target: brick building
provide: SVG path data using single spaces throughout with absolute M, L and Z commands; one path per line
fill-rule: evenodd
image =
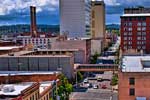
M 50 100 L 50 98 L 53 99 L 55 98 L 54 92 L 56 89 L 56 85 L 54 81 L 46 81 L 38 83 L 34 82 L 26 82 L 14 84 L 6 84 L 0 85 L 1 89 L 0 90 L 0 100 Z
M 150 98 L 150 84 L 150 56 L 124 56 L 122 59 L 122 63 L 120 68 L 121 68 L 119 72 L 119 100 L 149 100 Z
M 124 13 L 121 17 L 121 48 L 123 52 L 129 51 L 130 50 L 134 50 L 135 52 L 139 52 L 141 51 L 145 53 L 150 53 L 150 39 L 149 35 L 150 31 L 150 10 L 145 10 L 149 8 L 126 8 L 125 11 L 125 15 Z
M 60 75 L 60 73 L 58 72 L 41 72 L 33 71 L 35 72 L 31 71 L 26 71 L 28 72 L 24 71 L 25 72 L 21 71 L 20 72 L 18 71 L 0 71 L 0 84 L 10 83 L 14 83 L 27 82 L 39 82 L 46 81 L 50 81 L 54 80 L 59 79 Z

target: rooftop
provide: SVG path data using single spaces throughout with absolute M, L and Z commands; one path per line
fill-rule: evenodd
M 149 18 L 150 14 L 150 13 L 142 13 L 138 14 L 124 14 L 120 17 L 147 17 L 148 16 Z
M 33 83 L 23 83 L 19 84 L 10 84 L 0 85 L 0 95 L 12 96 L 16 96 L 20 95 L 22 91 L 33 85 Z
M 41 71 L 36 72 L 38 71 L 0 71 L 0 76 L 5 76 L 12 75 L 10 76 L 21 75 L 35 75 L 40 74 L 41 75 L 45 75 L 50 74 L 48 75 L 52 74 L 51 75 L 55 74 L 59 74 L 59 72 L 55 71 L 50 71 L 52 72 L 48 71 L 41 72 L 43 71 L 39 72 Z
M 6 50 L 10 50 L 20 48 L 22 48 L 22 46 L 8 46 L 4 47 L 0 47 L 0 51 Z
M 40 53 L 36 54 L 33 53 L 40 52 L 46 51 L 47 50 L 42 50 L 40 51 L 23 51 L 15 52 L 8 54 L 0 55 L 0 57 L 71 57 L 67 55 L 61 55 L 57 54 L 53 55 L 54 54 L 48 55 L 44 54 L 40 55 Z M 74 50 L 76 49 L 73 49 L 69 51 L 75 51 L 78 49 Z M 56 49 L 56 51 L 57 51 L 57 50 Z
M 122 58 L 122 62 L 121 67 L 122 72 L 150 72 L 150 56 L 125 56 Z
M 40 95 L 42 93 L 49 88 L 52 87 L 53 83 L 54 85 L 54 81 L 46 81 L 44 82 L 40 82 L 40 86 L 39 89 Z M 58 79 L 57 81 L 59 81 Z

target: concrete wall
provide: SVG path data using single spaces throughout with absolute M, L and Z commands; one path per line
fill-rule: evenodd
M 73 57 L 57 57 L 53 56 L 55 57 L 1 57 L 0 60 L 0 71 L 56 71 L 59 69 L 57 68 L 62 68 L 62 72 L 66 75 L 67 75 L 68 78 L 72 78 L 73 76 L 74 59 Z
M 133 72 L 129 73 L 125 73 L 119 72 L 119 99 L 117 100 L 136 100 L 136 97 L 146 97 L 147 99 L 148 100 L 150 99 L 150 73 L 145 73 L 147 72 L 141 73 L 135 73 Z M 130 96 L 129 93 L 129 89 L 131 88 L 135 88 L 135 96 Z M 130 78 L 133 77 L 135 78 L 135 85 L 130 85 L 129 82 L 129 78 Z
M 91 40 L 66 40 L 64 41 L 57 41 L 51 44 L 51 48 L 54 49 L 77 49 L 80 51 L 77 53 L 75 53 L 75 63 L 79 63 L 77 62 L 82 63 L 89 63 L 89 58 L 91 54 Z
M 93 40 L 95 39 L 91 40 L 91 55 L 93 55 L 97 52 L 99 54 L 101 54 L 102 46 L 102 40 L 98 39 L 99 40 Z

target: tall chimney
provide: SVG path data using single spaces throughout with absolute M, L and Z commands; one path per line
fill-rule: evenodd
M 35 37 L 37 36 L 37 32 L 36 19 L 36 7 L 32 6 L 30 6 L 30 12 L 31 26 L 30 28 L 31 34 L 34 38 Z

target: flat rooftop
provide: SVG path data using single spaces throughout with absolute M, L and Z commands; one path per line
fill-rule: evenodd
M 53 52 L 58 51 L 79 51 L 79 49 L 42 49 L 37 51 L 55 51 Z
M 142 13 L 138 14 L 124 14 L 120 17 L 147 17 L 148 16 L 149 18 L 150 14 L 150 13 Z
M 4 46 L 6 47 L 2 46 L 4 47 L 0 47 L 0 51 L 3 51 L 6 50 L 4 51 L 9 50 L 15 49 L 22 48 L 22 46 Z
M 12 75 L 10 76 L 21 75 L 40 75 L 38 74 L 43 75 L 47 75 L 47 74 L 51 75 L 55 74 L 59 74 L 61 72 L 55 71 L 43 71 L 45 72 L 40 71 L 36 72 L 38 71 L 0 71 L 0 76 L 5 76 Z
M 33 83 L 21 83 L 19 84 L 6 84 L 0 85 L 0 95 L 11 96 L 17 96 L 21 94 L 21 90 L 22 91 L 33 85 Z
M 53 87 L 54 81 L 46 81 L 44 82 L 40 82 L 39 92 L 40 94 L 44 92 L 46 90 L 51 87 Z M 58 79 L 57 81 L 59 81 Z
M 68 55 L 62 55 L 56 54 L 52 55 L 54 54 L 49 55 L 43 54 L 42 55 L 38 54 L 38 55 L 32 53 L 36 52 L 35 53 L 38 51 L 21 51 L 12 53 L 10 53 L 14 55 L 12 56 L 11 56 L 8 54 L 0 55 L 0 57 L 71 57 Z M 39 50 L 39 52 L 40 52 L 40 51 Z M 42 52 L 42 51 L 41 50 L 41 52 Z
M 122 59 L 121 68 L 122 72 L 150 72 L 150 56 L 124 56 Z

